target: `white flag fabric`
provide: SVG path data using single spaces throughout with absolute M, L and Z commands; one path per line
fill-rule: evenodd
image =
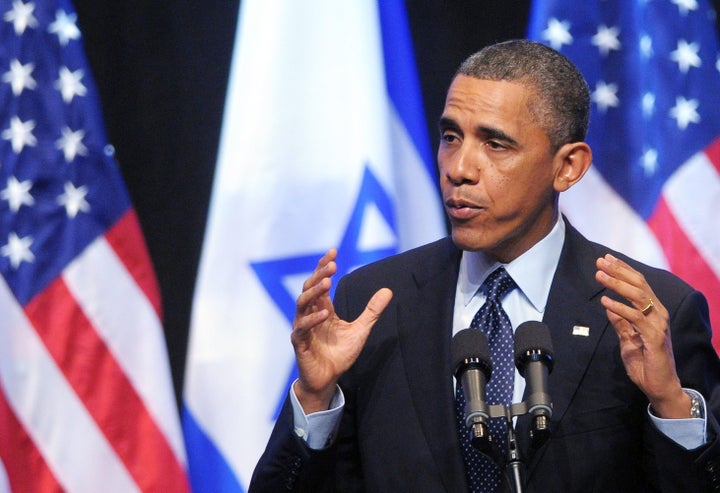
M 192 486 L 195 492 L 245 492 L 255 465 L 264 448 L 282 402 L 295 375 L 294 356 L 289 339 L 295 302 L 303 282 L 327 248 L 338 247 L 338 273 L 444 236 L 446 232 L 424 118 L 403 1 L 284 1 L 244 0 L 241 7 L 210 209 L 193 306 L 185 379 L 183 421 Z

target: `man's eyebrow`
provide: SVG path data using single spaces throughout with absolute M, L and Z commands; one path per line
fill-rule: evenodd
M 481 135 L 489 139 L 493 139 L 502 141 L 514 146 L 518 145 L 517 141 L 501 130 L 495 128 L 483 126 L 476 126 L 475 131 L 476 135 Z M 453 118 L 442 116 L 438 122 L 438 130 L 450 129 L 459 130 L 459 125 Z
M 441 129 L 440 130 L 449 128 L 458 129 L 459 125 L 457 123 L 454 119 L 447 117 L 443 116 L 439 119 L 438 124 L 438 129 Z
M 482 134 L 491 139 L 500 140 L 508 143 L 512 145 L 516 145 L 518 144 L 516 140 L 508 135 L 504 132 L 498 129 L 489 127 L 480 126 L 476 127 L 477 134 Z

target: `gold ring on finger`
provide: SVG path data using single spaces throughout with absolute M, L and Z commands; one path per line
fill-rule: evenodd
M 655 305 L 654 304 L 652 299 L 649 299 L 649 302 L 646 307 L 641 310 L 642 314 L 645 316 L 646 316 L 653 310 Z

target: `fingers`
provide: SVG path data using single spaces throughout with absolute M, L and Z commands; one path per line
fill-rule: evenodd
M 331 324 L 337 318 L 330 296 L 331 281 L 330 277 L 336 273 L 337 267 L 335 260 L 337 253 L 335 249 L 330 249 L 319 261 L 317 266 L 313 272 L 303 284 L 303 290 L 296 300 L 296 312 L 293 327 L 292 339 L 295 344 L 308 337 L 312 329 L 330 320 Z M 359 317 L 351 324 L 367 334 L 390 302 L 393 295 L 391 290 L 383 287 L 374 294 Z
M 616 258 L 609 254 L 604 257 L 599 258 L 596 263 L 598 270 L 596 278 L 601 284 L 627 299 L 632 303 L 637 300 L 639 305 L 645 306 L 642 301 L 647 301 L 650 295 L 645 292 L 650 290 L 642 275 L 633 269 L 624 262 Z
M 601 303 L 606 310 L 609 320 L 615 328 L 618 335 L 621 339 L 631 339 L 637 336 L 638 332 L 638 328 L 643 328 L 647 322 L 640 311 L 623 303 L 606 296 L 601 297 Z
M 329 297 L 331 282 L 329 278 L 323 277 L 315 284 L 304 287 L 303 291 L 298 297 L 296 301 L 296 315 L 306 314 L 321 310 L 328 307 L 326 306 L 322 306 L 321 298 L 325 296 Z
M 328 295 L 327 303 L 329 300 L 329 292 L 331 285 L 330 277 L 336 273 L 337 266 L 334 260 L 337 254 L 336 249 L 329 249 L 319 261 L 313 273 L 304 281 L 302 292 L 296 301 L 296 315 L 320 310 L 329 306 L 315 306 L 322 296 Z
M 639 344 L 643 346 L 647 344 L 658 349 L 664 348 L 668 344 L 669 330 L 669 318 L 667 310 L 657 298 L 643 275 L 624 262 L 608 254 L 596 261 L 597 268 L 596 279 L 601 284 L 627 300 L 629 304 L 604 295 L 601 299 L 601 303 L 606 310 L 608 317 L 622 341 L 633 346 Z
M 306 331 L 326 321 L 334 311 L 329 293 L 331 286 L 331 276 L 335 274 L 337 267 L 334 261 L 337 254 L 336 249 L 330 249 L 321 258 L 312 274 L 307 278 L 303 285 L 303 290 L 296 300 L 296 311 L 293 326 L 293 340 L 304 337 Z
M 633 322 L 640 323 L 646 317 L 652 317 L 663 312 L 664 308 L 656 297 L 643 275 L 621 260 L 607 253 L 604 257 L 598 259 L 596 263 L 597 268 L 596 279 L 600 284 L 616 293 L 630 302 L 631 306 L 608 299 L 602 302 L 606 309 L 610 309 L 624 318 Z
M 303 292 L 307 291 L 324 279 L 330 277 L 335 274 L 337 267 L 335 260 L 337 253 L 336 249 L 333 248 L 328 250 L 319 261 L 314 271 L 306 280 L 303 285 Z

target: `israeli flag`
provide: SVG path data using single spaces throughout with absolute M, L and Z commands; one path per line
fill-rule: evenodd
M 432 154 L 429 146 L 406 16 L 402 0 L 342 1 L 244 0 L 241 6 L 214 185 L 194 300 L 185 379 L 183 419 L 192 485 L 195 492 L 240 492 L 246 489 L 256 462 L 264 449 L 281 404 L 296 373 L 290 334 L 295 302 L 303 282 L 327 248 L 337 247 L 340 274 L 372 261 L 442 237 L 446 234 Z

